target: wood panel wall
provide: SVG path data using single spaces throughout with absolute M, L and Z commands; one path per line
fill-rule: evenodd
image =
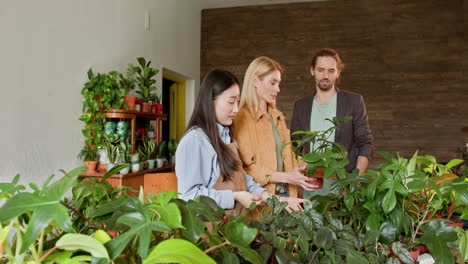
M 308 71 L 311 57 L 315 50 L 324 47 L 334 48 L 339 52 L 346 66 L 341 76 L 341 88 L 362 94 L 366 102 L 376 152 L 385 151 L 409 156 L 417 150 L 421 153 L 435 155 L 441 163 L 457 156 L 454 151 L 468 141 L 468 134 L 462 131 L 468 124 L 468 0 L 382 0 L 378 1 L 364 0 L 341 0 L 288 4 L 256 6 L 202 10 L 201 73 L 202 78 L 211 68 L 222 68 L 232 71 L 241 81 L 248 64 L 255 58 L 262 55 L 270 56 L 280 62 L 285 68 L 278 103 L 280 109 L 285 113 L 289 125 L 294 101 L 312 92 L 314 82 Z M 374 154 L 373 166 L 381 160 L 380 155 Z

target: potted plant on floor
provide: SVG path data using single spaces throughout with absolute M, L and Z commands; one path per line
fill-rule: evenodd
M 88 168 L 86 172 L 89 173 L 94 173 L 96 172 L 98 156 L 96 150 L 92 148 L 87 145 L 85 145 L 82 149 L 78 155 L 78 158 L 84 161 L 85 166 Z
M 149 105 L 149 101 L 151 98 L 152 91 L 156 91 L 157 87 L 153 85 L 156 83 L 155 76 L 160 71 L 150 66 L 151 61 L 146 62 L 146 60 L 142 57 L 138 57 L 137 60 L 139 64 L 138 66 L 134 66 L 129 64 L 131 71 L 136 73 L 136 82 L 140 90 L 137 91 L 142 101 L 142 112 L 150 112 Z

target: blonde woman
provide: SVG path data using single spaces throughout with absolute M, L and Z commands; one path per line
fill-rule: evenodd
M 304 176 L 305 166 L 300 166 L 295 158 L 290 144 L 283 149 L 283 144 L 290 142 L 290 134 L 283 115 L 276 107 L 276 99 L 280 89 L 281 75 L 283 71 L 279 63 L 267 57 L 262 56 L 251 62 L 245 74 L 238 113 L 233 123 L 233 137 L 238 143 L 240 156 L 245 171 L 257 182 L 270 192 L 282 196 L 301 197 L 302 190 L 313 191 L 320 187 L 315 179 Z

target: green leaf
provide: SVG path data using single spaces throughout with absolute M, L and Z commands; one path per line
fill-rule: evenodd
M 436 263 L 441 264 L 450 263 L 450 264 L 454 263 L 454 258 L 448 246 L 448 242 L 452 242 L 457 240 L 457 235 L 453 227 L 449 227 L 446 221 L 438 220 L 431 220 L 428 224 L 421 227 L 424 232 L 423 236 L 417 240 L 426 245 L 434 258 Z
M 225 264 L 240 264 L 239 258 L 237 257 L 238 256 L 232 253 L 228 253 L 228 254 L 224 256 L 223 261 L 222 263 Z
M 179 204 L 179 209 L 181 210 L 182 218 L 182 222 L 183 226 L 187 229 L 181 230 L 181 235 L 182 233 L 183 237 L 195 243 L 200 239 L 200 234 L 204 231 L 205 227 L 204 223 L 201 219 L 197 217 L 190 207 L 183 205 Z
M 449 169 L 452 169 L 450 168 L 454 167 L 463 162 L 463 160 L 459 159 L 453 159 L 449 161 L 445 166 Z
M 354 203 L 354 197 L 351 195 L 346 195 L 344 198 L 344 202 L 346 207 L 350 212 L 353 211 Z
M 322 227 L 324 228 L 320 228 L 317 232 L 314 241 L 315 245 L 318 247 L 326 249 L 330 249 L 332 246 L 335 239 L 336 241 L 336 236 L 334 232 L 330 229 L 326 227 Z
M 352 242 L 347 240 L 339 239 L 338 238 L 335 242 L 334 248 L 337 254 L 344 256 L 346 256 L 347 255 L 349 250 L 353 250 L 354 248 L 354 246 Z
M 385 195 L 382 202 L 382 208 L 386 214 L 387 214 L 395 208 L 396 202 L 396 196 L 394 191 L 393 190 L 389 190 Z
M 407 249 L 402 246 L 402 244 L 398 241 L 393 243 L 392 243 L 391 247 L 393 252 L 394 252 L 403 263 L 408 264 L 414 264 L 414 261 L 411 255 Z
M 248 247 L 236 246 L 241 252 L 245 260 L 249 261 L 254 264 L 263 264 L 263 258 L 254 250 Z
M 160 215 L 161 219 L 161 221 L 173 229 L 180 228 L 185 228 L 182 224 L 181 213 L 177 205 L 173 203 L 168 203 L 170 204 L 162 205 L 154 205 L 149 207 L 155 208 Z
M 81 250 L 90 253 L 93 257 L 109 259 L 109 256 L 105 247 L 98 241 L 92 237 L 86 235 L 73 233 L 71 234 L 66 234 L 59 239 L 56 243 L 56 247 L 66 250 L 70 251 L 74 251 Z
M 368 230 L 380 231 L 380 224 L 383 220 L 383 217 L 377 213 L 371 213 L 367 218 L 365 222 L 365 224 Z
M 364 264 L 369 263 L 365 257 L 363 256 L 358 252 L 354 250 L 350 249 L 349 251 L 348 249 L 348 253 L 346 257 L 346 263 L 349 264 Z
M 114 238 L 106 244 L 107 248 L 108 248 L 112 259 L 118 256 L 133 237 L 136 234 L 138 234 L 138 240 L 139 244 L 138 249 L 138 255 L 143 258 L 146 257 L 150 244 L 151 237 L 153 236 L 153 231 L 166 232 L 172 232 L 171 228 L 161 221 L 151 219 L 149 209 L 139 202 L 136 197 L 132 197 L 134 203 L 137 211 L 125 214 L 118 219 L 117 223 L 126 225 L 130 227 L 130 230 L 123 234 Z
M 391 221 L 386 221 L 380 225 L 380 240 L 385 244 L 389 244 L 396 240 L 397 234 L 397 229 Z
M 463 230 L 458 232 L 460 233 L 459 236 L 460 236 L 459 245 L 460 252 L 462 257 L 465 261 L 468 260 L 468 230 Z M 1 244 L 1 240 L 0 242 Z
M 226 237 L 230 243 L 231 243 L 236 246 L 241 246 L 245 247 L 249 245 L 255 238 L 257 234 L 258 230 L 254 228 L 250 228 L 246 226 L 246 225 L 242 223 L 230 222 L 225 227 Z
M 264 261 L 264 263 L 267 263 L 268 259 L 270 258 L 273 251 L 273 249 L 271 245 L 267 244 L 262 244 L 259 249 L 259 252 Z
M 375 244 L 377 242 L 380 235 L 380 233 L 379 231 L 369 230 L 365 235 L 363 241 L 365 245 Z
M 180 239 L 170 239 L 161 242 L 153 249 L 143 261 L 143 264 L 164 263 L 170 263 L 193 264 L 215 264 L 216 262 L 197 247 L 193 244 L 188 241 Z
M 321 155 L 317 153 L 313 152 L 307 154 L 302 157 L 302 160 L 309 164 L 312 163 L 314 163 L 320 160 L 321 159 Z

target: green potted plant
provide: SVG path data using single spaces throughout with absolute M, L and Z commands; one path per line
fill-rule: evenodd
M 166 159 L 167 147 L 167 142 L 164 140 L 163 140 L 158 144 L 157 149 L 156 167 L 160 168 L 161 167 L 164 165 L 165 157 Z
M 89 173 L 94 173 L 96 172 L 98 156 L 97 155 L 96 149 L 94 149 L 87 145 L 85 145 L 82 149 L 78 155 L 78 158 L 82 160 L 87 168 L 88 168 L 86 172 Z
M 150 137 L 143 136 L 143 142 L 142 146 L 140 146 L 141 153 L 146 157 L 146 160 L 148 164 L 148 169 L 153 169 L 155 165 L 155 161 L 153 158 L 153 154 L 156 148 L 156 144 L 154 140 L 149 138 Z
M 151 98 L 152 91 L 154 91 L 158 88 L 154 84 L 156 83 L 155 76 L 160 71 L 150 66 L 151 61 L 146 62 L 146 60 L 142 57 L 138 57 L 137 60 L 139 64 L 138 66 L 134 66 L 130 63 L 129 66 L 131 71 L 136 73 L 136 82 L 140 90 L 137 91 L 142 101 L 142 112 L 148 112 L 150 111 L 149 107 L 149 103 L 148 103 Z
M 107 165 L 107 171 L 109 171 L 114 167 L 116 166 L 117 152 L 118 147 L 112 143 L 108 141 L 106 141 L 106 150 L 108 158 L 109 163 Z
M 133 111 L 135 110 L 135 104 L 136 96 L 130 95 L 128 94 L 134 89 L 136 80 L 135 79 L 135 75 L 136 73 L 131 65 L 127 66 L 127 71 L 124 77 L 123 73 L 119 73 L 119 82 L 120 90 L 121 88 L 124 92 L 124 106 L 126 110 Z
M 98 146 L 102 145 L 101 138 L 103 134 L 103 124 L 105 119 L 102 111 L 100 110 L 103 106 L 99 98 L 104 94 L 103 82 L 104 84 L 104 79 L 103 75 L 99 74 L 95 75 L 90 67 L 87 73 L 88 79 L 81 91 L 84 99 L 83 104 L 82 110 L 82 114 L 79 119 L 81 121 L 84 123 L 84 128 L 82 129 L 82 133 L 85 138 L 85 143 L 89 148 L 94 149 Z
M 102 74 L 103 82 L 102 81 L 103 92 L 100 99 L 104 109 L 118 109 L 122 108 L 124 100 L 126 93 L 125 89 L 121 89 L 119 83 L 118 79 L 120 74 L 116 71 L 112 71 L 107 74 Z
M 168 150 L 170 158 L 170 162 L 171 164 L 175 164 L 175 155 L 177 148 L 178 144 L 176 138 L 175 140 L 174 138 L 170 140 L 168 144 Z
M 346 177 L 346 171 L 342 169 L 350 162 L 347 159 L 347 152 L 346 148 L 337 142 L 333 142 L 330 138 L 333 131 L 337 128 L 340 123 L 349 121 L 353 118 L 347 116 L 340 120 L 335 117 L 327 120 L 332 123 L 331 127 L 325 131 L 296 131 L 291 135 L 304 135 L 300 140 L 294 140 L 286 144 L 293 144 L 293 151 L 297 156 L 304 155 L 300 158 L 307 164 L 307 175 L 310 177 L 314 177 L 319 179 L 323 178 L 327 178 L 332 175 L 342 179 Z M 310 144 L 311 153 L 303 153 L 303 149 L 306 144 Z
M 120 171 L 120 174 L 125 174 L 129 173 L 130 169 L 130 151 L 132 146 L 130 142 L 128 140 L 124 141 L 123 140 L 119 142 L 118 146 L 120 162 L 123 164 L 128 164 L 129 166 L 125 168 Z

